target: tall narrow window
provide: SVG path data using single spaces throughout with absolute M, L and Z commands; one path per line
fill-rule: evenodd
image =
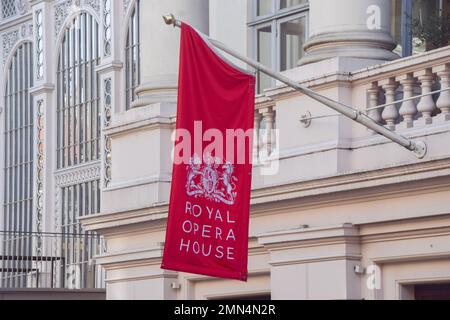
M 140 0 L 136 0 L 129 21 L 126 41 L 125 56 L 125 73 L 126 81 L 125 79 L 126 87 L 126 110 L 130 109 L 132 103 L 136 98 L 136 89 L 140 83 L 140 9 Z
M 65 30 L 64 38 L 60 47 L 57 78 L 58 94 L 57 114 L 58 118 L 58 133 L 57 137 L 58 155 L 58 169 L 67 168 L 92 161 L 99 160 L 100 154 L 100 143 L 101 115 L 99 107 L 99 80 L 95 69 L 99 62 L 99 53 L 98 38 L 99 30 L 97 22 L 90 14 L 82 13 L 75 19 L 70 27 Z
M 15 52 L 8 69 L 4 101 L 5 105 L 5 119 L 4 128 L 5 148 L 2 154 L 4 158 L 4 190 L 2 188 L 4 209 L 3 223 L 4 229 L 0 235 L 2 255 L 14 256 L 19 253 L 25 256 L 30 255 L 32 246 L 31 239 L 25 235 L 33 230 L 33 188 L 34 184 L 33 169 L 34 141 L 33 127 L 34 111 L 32 100 L 29 90 L 33 85 L 32 66 L 33 61 L 32 52 L 32 44 L 24 43 Z M 1 274 L 0 287 L 23 287 L 27 278 L 20 276 L 12 271 L 25 269 L 29 267 L 29 262 L 11 259 L 7 261 L 3 259 L 0 264 Z
M 255 57 L 261 63 L 277 71 L 284 71 L 296 67 L 298 62 L 302 57 L 304 52 L 303 47 L 307 37 L 307 20 L 309 5 L 307 0 L 253 0 L 254 5 L 253 16 L 252 20 L 248 24 L 254 31 Z M 258 71 L 257 80 L 257 87 L 258 93 L 275 85 L 274 80 Z
M 58 174 L 70 172 L 84 172 L 69 185 L 60 185 L 61 197 L 59 207 L 62 234 L 61 255 L 64 259 L 64 284 L 66 288 L 84 288 L 92 286 L 91 276 L 95 278 L 98 274 L 90 272 L 89 261 L 98 251 L 98 244 L 92 241 L 92 235 L 84 231 L 79 221 L 81 216 L 98 213 L 100 208 L 100 177 L 88 173 L 91 168 L 100 168 L 101 148 L 100 144 L 101 116 L 101 111 L 99 107 L 99 78 L 95 69 L 99 63 L 99 29 L 98 24 L 94 17 L 86 13 L 80 13 L 72 22 L 70 26 L 65 29 L 64 36 L 59 48 L 59 57 L 57 75 L 57 160 Z
M 32 67 L 32 49 L 30 43 L 24 43 L 19 48 L 14 55 L 9 67 L 6 87 L 5 104 L 5 143 L 4 158 L 5 162 L 4 217 L 4 225 L 7 231 L 32 231 L 32 227 L 33 171 L 34 140 L 33 127 L 33 121 L 34 117 L 33 106 L 29 89 L 33 86 Z

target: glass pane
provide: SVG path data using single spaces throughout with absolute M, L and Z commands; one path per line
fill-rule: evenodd
M 282 9 L 299 5 L 304 4 L 305 4 L 309 1 L 305 0 L 280 0 L 280 9 Z
M 266 66 L 271 67 L 272 65 L 272 30 L 271 26 L 267 26 L 257 30 L 257 39 L 258 61 Z M 258 74 L 258 93 L 262 92 L 262 90 L 271 86 L 271 78 L 264 74 L 260 72 Z
M 28 232 L 32 231 L 32 226 L 34 187 L 34 178 L 33 174 L 35 141 L 34 136 L 34 120 L 35 110 L 29 90 L 33 85 L 31 69 L 33 59 L 31 43 L 25 42 L 16 50 L 8 68 L 6 90 L 4 98 L 5 117 L 4 128 L 5 149 L 0 153 L 4 160 L 4 177 L 3 184 L 8 187 L 1 189 L 4 212 L 2 216 L 4 231 L 23 231 Z M 16 277 L 12 284 L 18 284 L 22 281 L 20 277 Z M 21 253 L 29 254 L 27 248 L 23 245 Z
M 304 17 L 282 23 L 281 22 L 280 29 L 280 70 L 282 71 L 296 67 L 299 60 L 303 55 L 303 47 L 305 40 L 306 36 L 305 21 L 305 17 Z
M 97 44 L 99 30 L 94 19 L 85 12 L 74 18 L 72 25 L 66 30 L 64 39 L 60 49 L 60 58 L 57 83 L 59 100 L 58 107 L 58 124 L 60 139 L 58 143 L 59 163 L 59 168 L 68 167 L 97 159 L 93 152 L 88 152 L 98 145 L 99 133 L 96 129 L 99 123 L 96 117 L 98 108 L 99 92 L 97 87 L 98 75 L 94 71 L 98 62 L 99 52 Z
M 413 0 L 412 19 L 413 53 L 418 53 L 434 49 L 448 45 L 448 31 L 449 27 L 448 22 L 448 18 L 446 15 L 442 15 L 441 6 L 445 2 L 440 0 Z M 442 9 L 446 9 L 443 6 Z
M 257 0 L 257 15 L 260 16 L 266 15 L 272 13 L 273 5 L 273 0 Z
M 16 14 L 17 12 L 15 1 L 16 0 L 2 0 L 1 4 L 2 6 L 2 16 L 3 18 L 7 18 L 12 16 Z
M 130 18 L 129 25 L 128 24 L 127 42 L 125 50 L 126 69 L 125 73 L 126 79 L 125 78 L 126 109 L 129 110 L 133 101 L 137 98 L 135 93 L 136 89 L 139 85 L 140 81 L 140 41 L 139 18 L 140 12 L 139 1 L 137 1 L 133 12 Z
M 392 16 L 391 21 L 391 34 L 393 39 L 397 45 L 397 46 L 394 51 L 396 53 L 400 55 L 401 57 L 402 53 L 401 29 L 402 17 L 402 0 L 393 0 L 392 3 L 392 8 L 391 12 Z

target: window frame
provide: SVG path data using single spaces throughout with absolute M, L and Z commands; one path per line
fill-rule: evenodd
M 124 81 L 124 89 L 125 111 L 130 110 L 133 103 L 137 99 L 136 90 L 141 84 L 141 43 L 141 5 L 140 0 L 135 0 L 129 10 L 130 13 L 124 25 L 125 31 L 124 48 L 123 52 L 124 56 L 124 73 L 123 77 Z M 130 51 L 132 55 L 135 47 L 137 51 L 137 60 L 136 65 L 137 79 L 135 84 L 134 81 L 134 76 L 132 68 L 129 67 Z M 137 21 L 137 43 L 130 43 L 129 39 L 134 33 L 132 23 L 135 16 Z M 131 92 L 131 97 L 129 96 Z
M 408 18 L 413 16 L 413 0 L 402 0 L 401 3 L 402 8 L 401 19 L 400 24 L 401 22 L 401 39 L 400 44 L 402 48 L 402 57 L 406 57 L 414 55 L 413 41 L 413 37 L 411 33 L 411 20 Z M 440 1 L 440 5 L 443 5 L 442 1 Z M 439 9 L 441 10 L 444 8 L 442 7 Z
M 270 25 L 272 30 L 271 53 L 271 65 L 269 67 L 278 72 L 281 70 L 281 34 L 280 29 L 281 23 L 305 17 L 305 43 L 309 37 L 309 11 L 310 7 L 309 0 L 305 3 L 282 9 L 280 9 L 281 4 L 280 0 L 272 0 L 272 12 L 261 16 L 257 16 L 258 0 L 252 0 L 250 10 L 251 13 L 247 25 L 250 30 L 251 40 L 250 40 L 252 51 L 252 58 L 259 61 L 258 42 L 258 30 Z M 259 90 L 259 76 L 258 74 L 256 87 L 257 89 L 257 94 L 261 94 L 264 89 Z M 271 79 L 271 86 L 274 87 L 276 82 L 274 79 Z
M 1 149 L 10 151 L 2 153 L 3 160 L 1 169 L 3 172 L 1 184 L 5 184 L 5 188 L 1 194 L 2 214 L 2 220 L 1 224 L 4 230 L 11 231 L 31 232 L 34 227 L 33 223 L 35 190 L 35 166 L 36 138 L 35 127 L 36 129 L 34 99 L 30 92 L 34 84 L 34 70 L 33 66 L 34 52 L 34 44 L 30 41 L 24 41 L 13 51 L 10 62 L 5 67 L 7 77 L 5 78 L 3 99 L 4 103 L 4 115 L 1 117 L 3 124 Z M 21 225 L 17 223 L 19 218 L 23 220 Z M 8 150 L 9 146 L 14 146 L 14 148 Z
M 58 46 L 58 61 L 56 71 L 56 80 L 57 84 L 56 93 L 57 102 L 56 115 L 56 124 L 58 136 L 56 143 L 57 160 L 56 165 L 57 170 L 69 170 L 74 167 L 98 161 L 101 159 L 100 77 L 96 70 L 100 63 L 101 55 L 99 42 L 101 29 L 98 21 L 95 16 L 85 11 L 81 11 L 64 30 L 64 36 Z M 76 42 L 77 37 L 81 37 L 82 42 L 86 44 L 83 48 Z M 76 56 L 82 54 L 82 59 L 75 60 Z M 84 21 L 84 29 L 79 25 Z M 69 122 L 71 126 L 66 126 Z M 78 125 L 82 122 L 83 126 Z
M 276 57 L 276 61 L 277 71 L 282 71 L 281 68 L 281 24 L 288 22 L 288 21 L 300 19 L 304 18 L 305 20 L 305 37 L 304 41 L 306 42 L 309 32 L 309 16 L 307 12 L 300 12 L 302 13 L 298 13 L 284 17 L 280 19 L 276 20 L 276 50 L 277 54 Z

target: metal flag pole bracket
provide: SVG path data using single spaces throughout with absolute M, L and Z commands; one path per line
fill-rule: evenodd
M 425 142 L 421 141 L 413 141 L 402 136 L 394 132 L 379 124 L 359 110 L 354 109 L 339 102 L 333 100 L 299 84 L 278 72 L 274 71 L 258 62 L 240 54 L 222 43 L 205 35 L 201 35 L 217 48 L 244 62 L 248 65 L 285 84 L 290 87 L 323 104 L 345 116 L 361 124 L 379 134 L 396 143 L 413 152 L 420 159 L 425 157 L 427 150 Z M 181 27 L 181 21 L 176 19 L 173 14 L 163 15 L 164 22 L 168 25 L 172 25 L 175 27 Z

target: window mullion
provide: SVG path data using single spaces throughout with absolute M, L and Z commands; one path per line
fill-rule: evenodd
M 403 57 L 412 55 L 412 37 L 411 30 L 412 8 L 412 0 L 402 0 L 402 4 L 401 27 L 401 37 L 402 53 Z
M 99 55 L 98 30 L 98 26 L 95 22 L 93 27 L 95 31 L 93 37 L 94 37 L 95 59 L 94 67 L 93 71 L 94 87 L 94 97 L 95 101 L 94 102 L 95 112 L 93 116 L 95 123 L 95 146 L 94 150 L 95 154 L 94 160 L 98 160 L 100 156 L 100 140 L 99 142 L 100 134 L 100 118 L 101 116 L 99 110 L 99 90 L 98 92 L 99 85 L 99 81 L 97 73 L 95 68 L 98 64 L 99 60 Z
M 71 160 L 72 165 L 76 165 L 76 156 L 75 158 L 76 152 L 76 108 L 77 104 L 76 85 L 77 78 L 76 73 L 76 48 L 77 44 L 76 33 L 76 27 L 74 23 L 71 28 L 71 57 L 72 63 L 71 68 L 72 78 L 71 87 L 72 85 L 71 92 L 72 97 L 71 106 Z
M 70 37 L 70 33 L 68 28 L 65 32 L 65 49 L 64 47 L 66 62 L 66 66 L 65 70 L 66 74 L 65 83 L 66 81 L 64 92 L 65 96 L 64 113 L 64 166 L 65 167 L 70 165 L 70 147 L 69 149 L 70 141 L 70 54 L 69 47 Z
M 128 99 L 129 99 L 127 103 L 128 108 L 132 107 L 131 106 L 131 102 L 133 101 L 133 94 L 132 89 L 133 83 L 132 78 L 133 80 L 133 61 L 132 57 L 133 37 L 133 22 L 135 14 L 135 8 L 129 22 L 128 30 L 128 81 L 127 87 L 128 93 Z
M 82 163 L 81 158 L 82 146 L 83 142 L 82 137 L 82 128 L 83 124 L 81 115 L 83 107 L 82 102 L 83 101 L 82 96 L 82 83 L 84 80 L 82 77 L 82 46 L 83 42 L 82 33 L 82 20 L 85 15 L 84 14 L 80 16 L 79 27 L 77 31 L 77 36 L 79 41 L 78 50 L 78 81 L 77 85 L 78 89 L 77 91 L 78 99 L 78 110 L 77 133 L 78 140 L 77 153 L 77 163 Z
M 86 85 L 87 89 L 86 98 L 86 142 L 86 162 L 91 161 L 92 159 L 92 96 L 92 70 L 93 66 L 92 61 L 93 57 L 92 44 L 92 38 L 86 41 L 87 45 L 87 62 L 86 66 L 88 74 L 87 77 L 88 81 Z M 86 30 L 88 35 L 91 35 L 93 31 L 92 28 L 92 18 L 89 14 L 86 17 Z

